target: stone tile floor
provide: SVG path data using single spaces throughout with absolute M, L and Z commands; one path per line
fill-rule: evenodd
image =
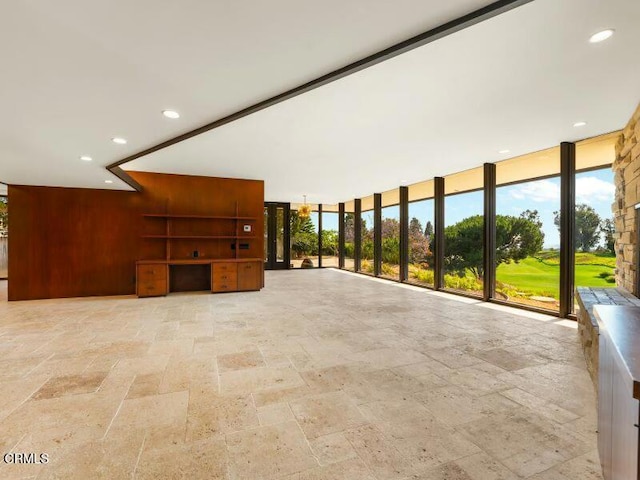
M 0 440 L 0 452 L 48 453 L 49 464 L 0 464 L 0 479 L 187 479 L 502 480 L 524 478 L 539 480 L 601 479 L 596 443 L 595 396 L 577 337 L 575 323 L 332 270 L 266 272 L 266 288 L 260 292 L 214 295 L 202 293 L 175 294 L 164 298 L 115 297 L 6 303 L 6 282 L 0 284 Z

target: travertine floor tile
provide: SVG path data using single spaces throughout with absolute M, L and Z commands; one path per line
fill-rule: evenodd
M 160 394 L 159 390 L 163 377 L 163 373 L 153 373 L 151 374 L 137 375 L 130 387 L 126 398 L 128 399 Z
M 318 467 L 286 477 L 283 477 L 287 480 L 375 480 L 375 478 L 361 459 L 352 459 L 330 465 Z
M 43 385 L 32 397 L 35 400 L 51 398 L 82 393 L 88 393 L 97 391 L 107 375 L 107 372 L 100 372 L 98 373 L 71 375 L 52 378 Z
M 119 435 L 121 431 L 129 429 L 142 429 L 146 430 L 153 429 L 157 430 L 172 427 L 182 432 L 183 438 L 186 426 L 189 391 L 178 392 L 127 399 L 123 400 L 117 414 L 113 420 L 108 433 L 109 436 Z
M 443 424 L 433 417 L 425 416 L 424 418 L 408 423 L 401 424 L 395 423 L 385 423 L 376 425 L 393 445 L 407 457 L 409 461 L 419 473 L 423 472 L 440 465 L 481 452 L 480 448 L 454 429 Z
M 256 350 L 231 354 L 221 355 L 217 356 L 218 368 L 220 372 L 224 372 L 249 368 L 267 366 L 260 351 Z
M 46 452 L 51 456 L 48 465 L 0 465 L 0 479 L 177 478 L 347 480 L 516 480 L 602 480 L 597 453 L 595 394 L 574 329 L 510 310 L 487 308 L 476 301 L 415 288 L 406 288 L 326 269 L 266 273 L 266 288 L 256 293 L 220 295 L 187 293 L 142 300 L 130 296 L 0 303 L 0 451 Z M 0 281 L 0 300 L 6 299 L 6 282 Z
M 186 431 L 186 437 L 187 441 L 201 440 L 216 435 L 257 427 L 259 423 L 257 412 L 251 395 L 218 395 L 217 386 L 212 384 L 200 384 L 190 389 Z
M 357 454 L 342 432 L 318 437 L 309 441 L 311 448 L 321 465 L 341 462 L 352 458 L 356 458 Z
M 168 447 L 156 449 L 144 449 L 135 470 L 135 478 L 141 480 L 184 479 L 200 479 L 223 480 L 228 478 L 227 473 L 228 454 L 224 440 L 218 438 L 183 444 L 177 447 Z
M 518 477 L 501 463 L 483 452 L 456 460 L 454 463 L 461 467 L 472 480 L 516 480 Z
M 276 403 L 263 406 L 257 409 L 259 421 L 261 425 L 267 425 L 281 423 L 293 420 L 296 420 L 290 407 L 287 403 Z
M 498 394 L 490 394 L 478 397 L 469 395 L 462 388 L 455 386 L 449 386 L 426 391 L 415 394 L 415 398 L 422 402 L 428 411 L 442 422 L 451 425 L 460 425 L 482 419 L 500 413 L 517 409 L 518 404 Z
M 361 459 L 365 462 L 376 478 L 383 480 L 391 480 L 408 478 L 416 474 L 417 470 L 399 450 L 379 431 L 374 427 L 370 425 L 345 432 L 345 436 L 352 445 Z
M 366 420 L 357 407 L 344 392 L 332 392 L 313 396 L 291 402 L 291 408 L 307 438 L 314 438 L 332 433 L 343 431 L 366 423 Z
M 292 368 L 274 368 L 264 367 L 262 368 L 254 368 L 220 373 L 220 392 L 226 394 L 239 394 L 257 392 L 267 390 L 277 390 L 299 386 L 303 386 L 304 382 L 296 370 Z
M 311 468 L 318 465 L 302 432 L 295 421 L 280 424 L 256 428 L 251 430 L 233 433 L 226 436 L 226 440 L 229 453 L 229 470 L 231 479 L 269 478 L 291 474 Z
M 566 423 L 580 418 L 579 416 L 560 407 L 544 400 L 537 396 L 531 394 L 519 389 L 510 389 L 510 390 L 501 391 L 502 395 L 526 407 L 528 407 L 534 410 L 539 414 L 544 416 L 559 423 Z

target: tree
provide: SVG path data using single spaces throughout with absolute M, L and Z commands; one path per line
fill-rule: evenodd
M 416 264 L 427 263 L 428 265 L 431 261 L 430 240 L 424 235 L 421 223 L 415 216 L 410 220 L 409 227 L 409 263 Z M 427 225 L 431 224 L 429 221 Z
M 355 239 L 355 217 L 353 213 L 345 213 L 344 227 L 345 233 L 345 243 L 353 243 Z
M 381 227 L 382 239 L 386 238 L 393 237 L 399 238 L 400 234 L 400 225 L 398 220 L 394 218 L 384 218 L 381 223 Z
M 338 232 L 334 230 L 322 230 L 321 234 L 322 238 L 322 255 L 338 256 Z
M 600 233 L 601 218 L 597 213 L 593 207 L 583 203 L 576 206 L 575 213 L 575 221 L 574 244 L 575 249 L 584 252 L 590 251 L 599 241 Z M 560 212 L 554 211 L 554 223 L 560 231 Z
M 434 228 L 431 221 L 427 221 L 424 232 L 424 236 L 428 239 L 430 240 L 434 233 Z
M 422 227 L 421 223 L 418 218 L 414 217 L 412 217 L 409 223 L 409 233 L 410 237 L 412 235 L 416 236 L 418 235 L 422 235 Z
M 615 239 L 614 241 L 615 225 L 613 219 L 604 219 L 601 224 L 600 228 L 600 232 L 604 237 L 605 243 L 605 247 L 610 254 L 615 255 Z
M 538 215 L 536 211 L 525 211 L 519 217 L 504 215 L 496 215 L 496 266 L 502 263 L 516 262 L 536 253 L 542 248 L 544 237 Z M 454 225 L 445 228 L 445 261 L 449 270 L 463 277 L 468 269 L 479 279 L 484 275 L 483 254 L 484 218 L 480 215 L 475 215 L 464 219 Z
M 387 264 L 392 264 L 397 265 L 400 261 L 399 257 L 400 251 L 399 245 L 400 231 L 400 224 L 398 220 L 394 218 L 383 218 L 381 224 L 381 231 L 382 261 Z
M 290 227 L 291 249 L 295 257 L 298 258 L 302 256 L 317 255 L 318 251 L 318 235 L 312 222 L 310 217 L 300 217 L 297 211 L 293 210 L 290 213 Z

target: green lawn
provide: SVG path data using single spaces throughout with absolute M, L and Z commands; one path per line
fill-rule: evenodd
M 558 298 L 559 282 L 559 262 L 558 251 L 554 252 L 543 252 L 535 257 L 529 257 L 517 263 L 501 264 L 497 269 L 497 281 L 512 287 L 515 291 L 528 294 L 548 296 Z M 615 265 L 615 256 L 590 253 L 576 253 L 576 286 L 611 287 L 616 286 L 599 276 L 603 271 L 613 275 L 613 269 Z

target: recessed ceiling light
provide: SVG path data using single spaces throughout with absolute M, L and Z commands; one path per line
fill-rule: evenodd
M 577 122 L 572 125 L 575 127 L 581 127 L 587 125 L 587 122 L 581 121 Z
M 504 150 L 499 150 L 498 153 L 501 154 L 505 154 L 510 153 L 510 150 L 506 149 L 502 149 Z
M 105 180 L 105 183 L 107 184 L 111 184 L 114 182 L 111 180 Z
M 119 137 L 115 137 L 111 139 L 113 140 L 112 141 L 117 144 L 126 144 L 127 142 L 127 140 L 123 138 Z
M 176 119 L 180 117 L 180 115 L 178 112 L 171 110 L 163 110 L 162 113 L 165 117 L 172 119 Z
M 80 160 L 90 162 L 88 161 L 92 161 L 92 157 L 85 155 L 79 156 Z
M 589 42 L 592 43 L 598 43 L 608 39 L 609 38 L 614 34 L 614 30 L 612 29 L 608 29 L 601 31 L 594 34 L 590 37 Z

